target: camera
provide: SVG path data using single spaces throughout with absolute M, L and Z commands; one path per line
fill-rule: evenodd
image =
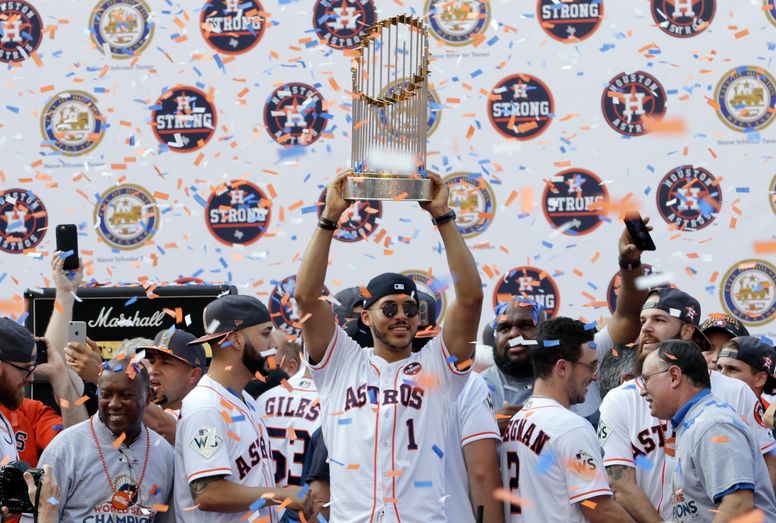
M 23 475 L 25 471 L 31 474 L 35 482 L 36 486 L 40 486 L 41 478 L 43 474 L 43 470 L 39 468 L 31 468 L 28 463 L 21 461 L 13 461 L 0 468 L 0 505 L 6 507 L 12 513 L 33 513 L 35 508 L 28 494 L 28 487 Z

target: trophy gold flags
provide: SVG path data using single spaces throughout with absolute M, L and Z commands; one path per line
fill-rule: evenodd
M 378 22 L 368 30 L 352 63 L 352 149 L 351 168 L 354 174 L 345 180 L 344 198 L 359 200 L 405 200 L 426 201 L 431 199 L 432 182 L 425 175 L 428 111 L 428 82 L 429 64 L 428 31 L 420 19 L 406 15 L 399 15 Z

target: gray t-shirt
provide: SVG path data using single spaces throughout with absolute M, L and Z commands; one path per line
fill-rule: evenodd
M 61 489 L 59 521 L 72 522 L 92 522 L 115 523 L 120 522 L 145 523 L 168 520 L 172 515 L 171 496 L 174 473 L 174 456 L 172 446 L 158 434 L 142 425 L 139 437 L 128 446 L 123 443 L 117 449 L 112 446 L 117 438 L 96 415 L 91 418 L 65 430 L 56 437 L 42 453 L 38 467 L 49 463 Z M 124 511 L 113 507 L 111 500 L 115 491 L 127 490 L 127 486 L 137 484 L 146 462 L 147 447 L 147 464 L 137 502 Z M 108 479 L 91 432 L 92 423 L 113 485 L 109 488 Z M 157 513 L 156 505 L 168 505 L 168 513 Z
M 776 501 L 767 468 L 758 444 L 749 429 L 731 406 L 708 394 L 697 401 L 687 412 L 675 429 L 676 443 L 676 459 L 672 476 L 672 520 L 679 523 L 712 521 L 723 497 L 734 490 L 736 486 L 754 491 L 754 505 L 765 513 L 765 521 L 776 521 Z

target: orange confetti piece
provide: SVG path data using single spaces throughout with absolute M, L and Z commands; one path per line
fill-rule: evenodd
M 76 406 L 80 406 L 87 402 L 89 399 L 90 398 L 86 395 L 84 395 L 74 402 Z
M 754 242 L 754 252 L 757 254 L 765 254 L 776 253 L 776 240 L 772 240 L 768 241 L 760 241 Z
M 115 449 L 118 449 L 125 440 L 126 436 L 125 432 L 122 432 L 114 441 L 111 446 Z
M 721 435 L 719 436 L 713 436 L 711 439 L 712 442 L 717 443 L 726 443 L 730 440 L 727 436 Z
M 597 505 L 595 502 L 589 500 L 585 500 L 581 502 L 581 504 L 593 510 L 595 509 Z

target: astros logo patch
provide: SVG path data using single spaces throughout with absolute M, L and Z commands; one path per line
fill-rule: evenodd
M 610 280 L 607 290 L 607 302 L 609 309 L 612 314 L 615 312 L 617 300 L 620 293 L 621 285 L 621 278 L 620 273 L 618 270 Z M 648 275 L 653 274 L 652 266 L 648 264 L 641 264 L 644 270 L 643 274 Z
M 633 73 L 621 73 L 614 77 L 609 83 L 602 96 L 602 109 L 605 120 L 618 133 L 628 136 L 640 136 L 646 134 L 649 130 L 649 120 L 660 120 L 664 116 L 666 108 L 666 94 L 662 85 L 652 76 L 642 71 L 637 71 Z
M 313 27 L 318 37 L 331 47 L 338 49 L 353 49 L 362 42 L 361 33 L 373 25 L 376 21 L 375 7 L 372 0 L 317 0 L 313 9 Z
M 723 76 L 716 88 L 714 98 L 717 104 L 717 114 L 728 127 L 737 131 L 747 132 L 762 130 L 772 122 L 776 113 L 776 80 L 766 71 L 760 67 L 748 66 L 741 66 L 730 71 Z
M 289 335 L 297 335 L 301 334 L 301 326 L 300 319 L 294 296 L 295 290 L 296 276 L 292 275 L 287 277 L 280 281 L 271 281 L 275 286 L 269 297 L 268 306 L 272 323 L 276 328 L 285 332 Z M 327 296 L 331 293 L 324 285 L 322 295 Z
M 520 140 L 529 140 L 541 134 L 550 124 L 554 115 L 554 104 L 552 95 L 546 84 L 536 77 L 526 74 L 515 74 L 501 80 L 493 89 L 488 101 L 487 111 L 492 125 L 500 134 L 508 138 Z
M 427 272 L 411 269 L 400 272 L 414 281 L 419 290 L 435 298 L 436 306 L 437 325 L 441 324 L 445 314 L 447 301 L 446 294 L 446 285 L 439 279 L 434 276 L 429 276 Z
M 48 215 L 45 207 L 39 198 L 32 192 L 22 189 L 6 189 L 0 195 L 0 250 L 9 253 L 20 253 L 27 249 L 32 249 L 41 242 L 47 229 Z
M 665 33 L 673 37 L 686 38 L 699 34 L 709 27 L 715 15 L 716 0 L 650 0 L 652 15 L 658 27 Z
M 774 214 L 776 214 L 776 175 L 771 181 L 768 192 L 770 206 Z
M 482 41 L 490 19 L 490 6 L 487 0 L 458 0 L 454 1 L 444 0 L 427 0 L 424 9 L 424 15 L 428 20 L 432 36 L 449 45 L 458 46 L 469 45 L 477 40 Z
M 110 247 L 125 250 L 130 250 L 140 247 L 155 234 L 160 225 L 160 213 L 153 196 L 143 187 L 133 184 L 123 184 L 108 190 L 102 194 L 94 212 L 94 220 L 98 225 L 97 232 Z
M 198 89 L 190 86 L 176 86 L 164 93 L 152 108 L 151 124 L 155 135 L 162 145 L 168 147 L 170 151 L 179 152 L 193 152 L 205 146 L 215 133 L 217 122 L 217 114 L 214 106 L 205 93 Z
M 379 200 L 358 200 L 353 202 L 349 208 L 345 210 L 338 223 L 338 227 L 334 233 L 333 238 L 340 241 L 350 243 L 365 240 L 377 229 L 382 213 L 382 202 Z M 319 219 L 325 206 L 326 191 L 325 188 L 319 199 L 317 209 Z
M 576 43 L 589 37 L 596 31 L 603 18 L 603 0 L 575 0 L 571 2 L 558 2 L 554 0 L 537 0 L 537 18 L 542 29 L 551 37 L 565 43 Z
M 493 221 L 496 203 L 494 192 L 484 177 L 477 173 L 468 173 L 458 172 L 444 178 L 444 182 L 449 186 L 449 206 L 457 213 L 456 226 L 464 238 L 470 238 L 478 235 L 485 231 Z
M 669 172 L 661 181 L 656 192 L 656 203 L 661 216 L 667 223 L 676 225 L 680 230 L 698 230 L 704 228 L 712 223 L 721 207 L 722 201 L 722 192 L 715 177 L 705 168 L 684 165 L 676 168 Z
M 757 259 L 743 260 L 729 269 L 725 275 L 720 285 L 720 294 L 722 305 L 727 313 L 737 318 L 743 323 L 750 326 L 764 325 L 776 319 L 776 268 L 766 261 Z
M 29 2 L 22 0 L 0 3 L 0 62 L 11 63 L 21 62 L 27 59 L 29 55 L 36 51 L 42 40 L 42 22 L 37 11 Z
M 269 228 L 271 216 L 271 201 L 259 187 L 249 182 L 240 180 L 231 182 L 210 195 L 206 208 L 206 222 L 209 230 L 218 241 L 230 246 L 234 244 L 249 245 L 260 239 Z
M 68 156 L 75 156 L 84 154 L 92 150 L 100 143 L 106 128 L 103 116 L 96 105 L 96 100 L 90 95 L 82 91 L 71 90 L 61 92 L 53 97 L 46 105 L 41 116 L 41 129 L 44 140 L 43 145 L 48 146 Z
M 271 137 L 277 142 L 283 145 L 310 145 L 318 139 L 326 127 L 328 115 L 323 110 L 324 103 L 321 94 L 313 87 L 303 83 L 293 82 L 279 87 L 272 92 L 264 106 L 264 123 Z
M 245 53 L 249 51 L 259 43 L 263 36 L 266 28 L 263 5 L 257 0 L 208 0 L 201 9 L 200 20 L 200 30 L 206 42 L 219 53 L 234 55 Z
M 600 217 L 604 214 L 604 203 L 608 201 L 608 191 L 597 176 L 588 170 L 576 168 L 572 168 L 561 172 L 551 178 L 550 183 L 546 183 L 542 199 L 542 205 L 545 217 L 552 226 L 561 232 L 568 235 L 583 235 L 594 231 L 601 223 Z
M 92 10 L 89 26 L 91 39 L 99 51 L 114 58 L 131 58 L 144 50 L 151 40 L 155 26 L 150 20 L 150 9 L 144 0 L 101 0 Z
M 494 312 L 497 304 L 510 302 L 514 297 L 521 297 L 532 301 L 543 307 L 546 311 L 548 318 L 555 317 L 559 309 L 560 301 L 560 296 L 557 285 L 551 276 L 540 269 L 530 266 L 521 266 L 510 270 L 498 283 L 494 289 L 493 300 Z

